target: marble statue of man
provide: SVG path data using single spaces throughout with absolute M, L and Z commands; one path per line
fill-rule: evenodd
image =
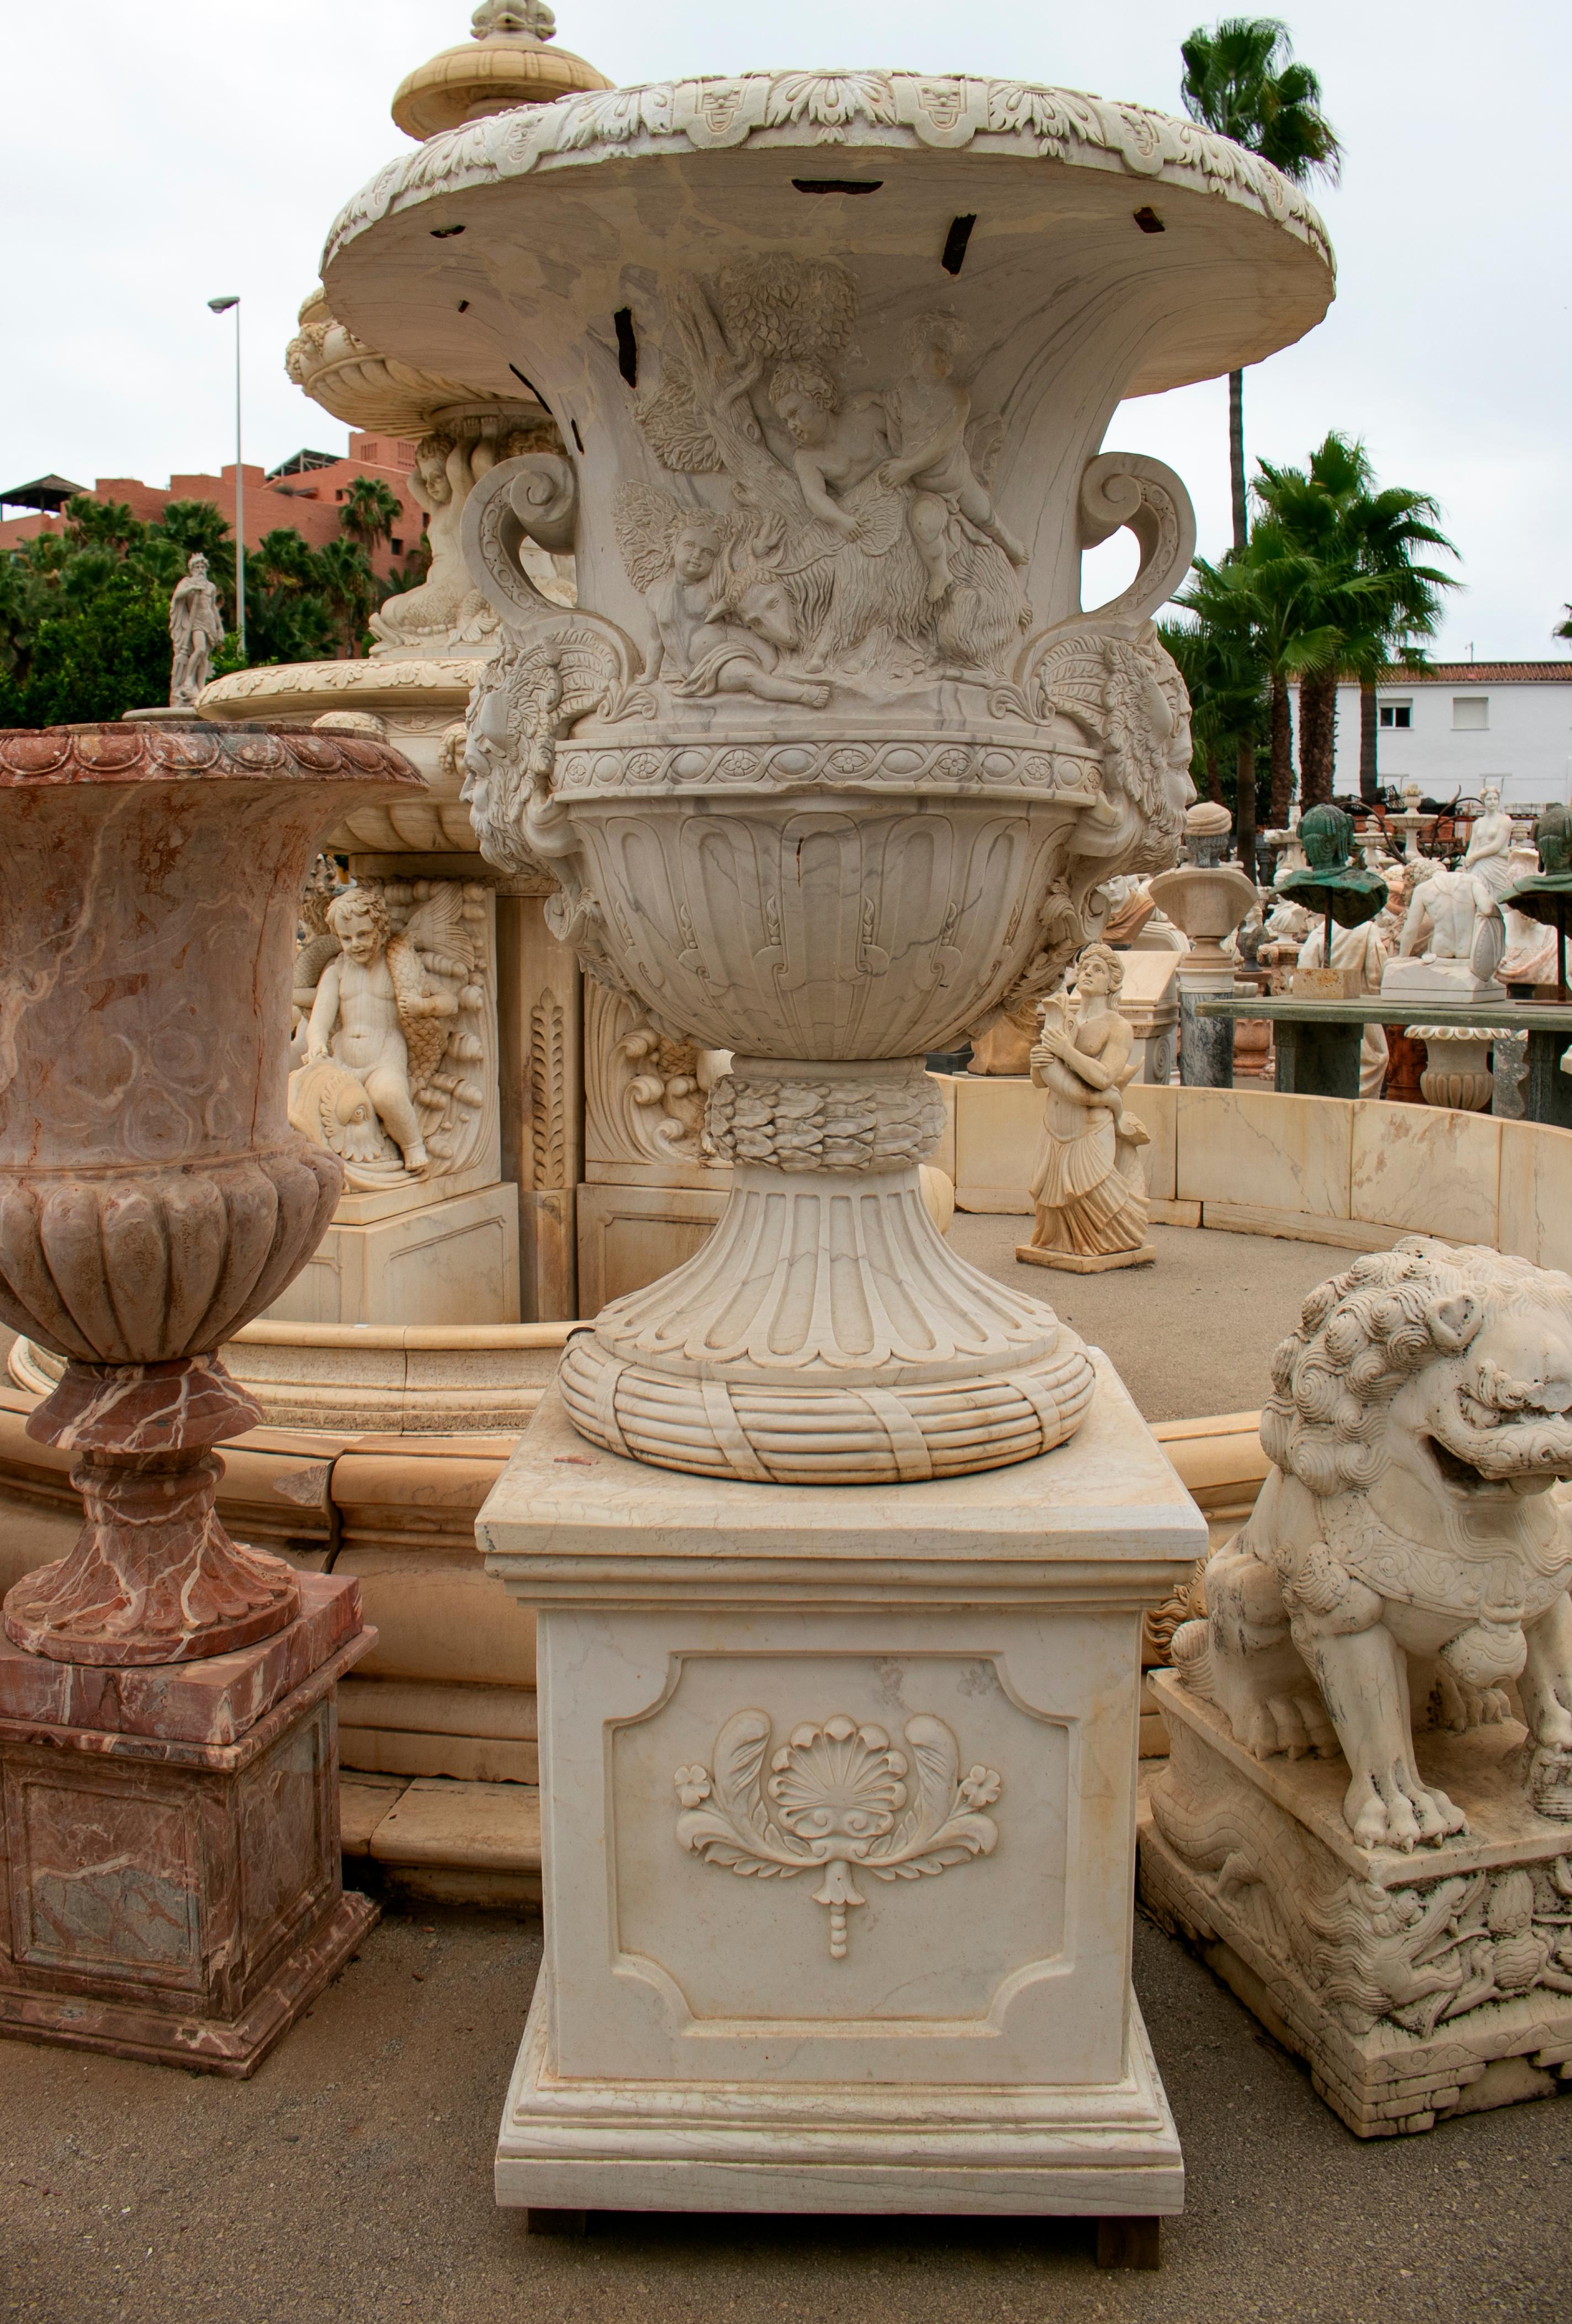
M 217 590 L 208 575 L 208 560 L 197 551 L 189 557 L 187 572 L 175 587 L 170 602 L 169 624 L 173 650 L 170 698 L 171 707 L 192 708 L 211 676 L 212 658 L 224 635 L 224 623 Z

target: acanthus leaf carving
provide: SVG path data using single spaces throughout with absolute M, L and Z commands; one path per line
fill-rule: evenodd
M 986 1810 L 1001 1796 L 1001 1775 L 979 1762 L 962 1774 L 957 1739 L 943 1720 L 920 1712 L 907 1720 L 902 1735 L 911 1757 L 894 1747 L 885 1729 L 842 1712 L 794 1727 L 785 1745 L 772 1750 L 773 1729 L 769 1714 L 749 1708 L 728 1718 L 716 1741 L 713 1773 L 698 1763 L 676 1769 L 678 1845 L 740 1877 L 791 1879 L 813 1869 L 824 1874 L 812 1899 L 828 1910 L 830 1958 L 845 1960 L 848 1948 L 847 1911 L 867 1902 L 855 1885 L 858 1871 L 884 1881 L 931 1876 L 994 1849 L 999 1831 Z
M 705 1126 L 707 1090 L 727 1068 L 729 1053 L 700 1050 L 695 1043 L 672 1039 L 652 1023 L 638 1004 L 606 988 L 592 974 L 585 985 L 585 1101 L 587 1159 L 598 1163 L 713 1165 L 719 1159 Z
M 543 989 L 532 1008 L 529 1073 L 531 1150 L 533 1187 L 537 1190 L 559 1187 L 567 1181 L 567 1155 L 565 1015 L 561 1003 L 550 986 Z

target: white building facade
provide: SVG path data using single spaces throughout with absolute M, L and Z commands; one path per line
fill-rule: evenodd
M 1401 673 L 1378 687 L 1378 779 L 1384 788 L 1416 780 L 1429 798 L 1478 798 L 1486 781 L 1500 785 L 1504 806 L 1516 809 L 1572 802 L 1572 656 L 1559 661 L 1443 663 L 1412 674 Z M 1358 796 L 1360 754 L 1360 692 L 1355 684 L 1337 689 L 1335 788 L 1338 795 Z

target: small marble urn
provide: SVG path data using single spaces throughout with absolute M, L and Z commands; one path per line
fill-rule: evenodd
M 14 1646 L 62 1662 L 114 1666 L 178 1663 L 245 1648 L 300 1617 L 300 1588 L 290 1566 L 231 1541 L 214 1513 L 215 1443 L 256 1425 L 262 1412 L 214 1352 L 289 1284 L 322 1236 L 340 1189 L 339 1161 L 291 1131 L 284 1116 L 291 963 L 299 897 L 313 843 L 347 808 L 421 781 L 397 752 L 362 740 L 193 724 L 8 732 L 0 745 L 0 1320 L 69 1360 L 63 1379 L 28 1422 L 28 1434 L 73 1452 L 88 1522 L 71 1554 L 18 1581 L 5 1600 L 4 1628 Z

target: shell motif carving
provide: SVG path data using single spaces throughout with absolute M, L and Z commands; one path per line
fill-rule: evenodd
M 843 1960 L 848 1950 L 847 1912 L 867 1903 L 855 1882 L 859 1871 L 884 1882 L 930 1877 L 994 1850 L 999 1831 L 986 1810 L 1001 1797 L 1002 1776 L 979 1763 L 962 1772 L 957 1738 L 942 1720 L 920 1713 L 905 1722 L 902 1752 L 883 1727 L 841 1713 L 796 1726 L 783 1746 L 773 1749 L 773 1723 L 764 1711 L 744 1709 L 726 1720 L 717 1739 L 713 1771 L 698 1763 L 678 1768 L 674 1779 L 680 1806 L 676 1836 L 680 1847 L 742 1877 L 791 1879 L 809 1870 L 823 1873 L 812 1900 L 828 1909 L 829 1956 Z

